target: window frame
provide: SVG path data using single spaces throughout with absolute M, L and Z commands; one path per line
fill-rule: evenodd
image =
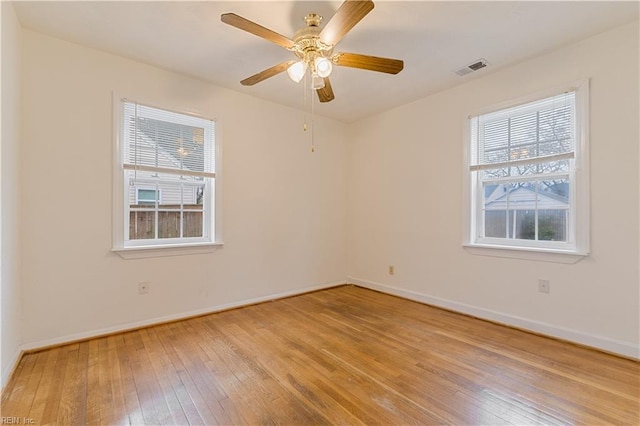
M 222 161 L 221 124 L 215 119 L 209 118 L 202 115 L 178 108 L 156 106 L 158 103 L 140 101 L 121 96 L 113 92 L 113 132 L 114 136 L 113 163 L 113 182 L 112 251 L 126 259 L 206 253 L 213 251 L 223 245 L 222 232 Z M 125 234 L 129 227 L 129 211 L 126 207 L 125 197 L 129 186 L 125 178 L 127 171 L 125 165 L 123 131 L 122 133 L 124 102 L 131 102 L 169 112 L 212 121 L 214 125 L 213 140 L 215 177 L 211 178 L 204 195 L 210 199 L 210 207 L 207 212 L 209 229 L 208 236 L 201 238 L 181 238 L 142 240 L 127 240 Z M 145 189 L 144 185 L 135 185 L 136 201 L 138 188 Z M 203 227 L 207 227 L 207 220 L 203 219 Z M 162 197 L 161 189 L 157 188 L 159 197 Z
M 563 263 L 575 263 L 589 254 L 590 245 L 589 234 L 590 201 L 589 196 L 589 79 L 583 79 L 578 81 L 533 93 L 519 98 L 506 101 L 473 111 L 464 117 L 463 159 L 463 247 L 472 254 Z M 569 217 L 570 223 L 566 242 L 482 237 L 478 237 L 477 227 L 482 225 L 481 212 L 482 193 L 478 189 L 478 171 L 472 171 L 472 134 L 471 123 L 473 118 L 483 115 L 530 103 L 561 94 L 568 91 L 575 91 L 575 130 L 576 134 L 573 163 L 568 173 L 570 181 L 569 207 Z M 534 177 L 539 179 L 541 175 Z

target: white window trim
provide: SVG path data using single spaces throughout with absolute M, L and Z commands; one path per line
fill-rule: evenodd
M 124 229 L 128 225 L 125 215 L 124 201 L 125 187 L 123 168 L 123 143 L 121 134 L 123 99 L 131 99 L 114 92 L 112 97 L 113 115 L 113 133 L 115 141 L 113 152 L 113 183 L 112 194 L 113 198 L 112 227 L 112 251 L 125 259 L 149 258 L 167 256 L 210 253 L 223 246 L 222 209 L 223 194 L 222 147 L 222 126 L 219 121 L 212 119 L 215 123 L 215 178 L 211 189 L 213 193 L 212 200 L 214 205 L 211 218 L 213 237 L 213 241 L 172 244 L 134 245 L 124 247 Z M 156 108 L 193 116 L 199 118 L 206 118 L 202 115 L 196 114 L 165 106 L 154 106 L 161 103 L 139 102 L 139 103 Z
M 111 249 L 124 259 L 134 259 L 184 255 L 197 254 L 203 254 L 210 253 L 223 246 L 223 243 L 194 243 L 190 244 L 183 244 L 161 245 L 117 248 Z
M 463 236 L 462 246 L 471 254 L 505 258 L 562 263 L 575 263 L 590 254 L 590 227 L 589 124 L 589 79 L 582 79 L 571 83 L 538 92 L 513 100 L 507 101 L 470 112 L 463 117 L 464 134 L 463 143 L 463 222 L 462 226 Z M 579 136 L 575 143 L 576 158 L 573 177 L 575 184 L 571 186 L 575 214 L 572 218 L 575 222 L 575 247 L 571 249 L 533 246 L 519 240 L 507 243 L 507 239 L 496 239 L 495 243 L 489 243 L 490 239 L 485 238 L 483 242 L 474 241 L 472 217 L 474 210 L 472 199 L 474 189 L 471 183 L 470 160 L 471 134 L 468 118 L 531 102 L 561 93 L 573 89 L 576 95 L 576 128 Z

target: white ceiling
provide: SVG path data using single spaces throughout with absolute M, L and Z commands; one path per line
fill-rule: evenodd
M 331 79 L 336 99 L 328 104 L 315 104 L 316 112 L 347 123 L 418 99 L 430 94 L 638 18 L 639 2 L 599 2 L 567 1 L 533 2 L 383 1 L 377 0 L 374 8 L 338 45 L 335 50 L 402 59 L 406 62 L 401 74 L 393 75 L 341 67 L 334 68 Z M 289 37 L 304 24 L 303 16 L 311 11 L 323 15 L 325 24 L 340 5 L 342 1 L 258 1 L 148 2 L 112 1 L 40 2 L 22 1 L 14 4 L 22 26 L 64 39 L 200 78 L 218 85 L 296 108 L 302 108 L 303 96 L 301 84 L 295 84 L 283 73 L 251 87 L 242 87 L 239 81 L 264 69 L 294 57 L 292 53 L 259 37 L 221 23 L 220 14 L 233 12 Z M 490 67 L 464 77 L 457 76 L 454 72 L 480 58 L 486 58 Z

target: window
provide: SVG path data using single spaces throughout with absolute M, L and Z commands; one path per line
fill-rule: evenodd
M 146 189 L 138 188 L 136 194 L 136 204 L 155 204 L 156 202 L 161 203 L 160 191 L 154 188 L 152 189 Z
M 205 246 L 218 242 L 216 230 L 216 182 L 216 159 L 215 121 L 160 109 L 120 99 L 118 112 L 117 165 L 114 194 L 115 204 L 114 249 L 118 251 Z
M 483 114 L 469 116 L 468 122 L 468 154 L 466 170 L 469 188 L 469 220 L 468 245 L 495 248 L 578 254 L 586 254 L 588 250 L 588 192 L 586 120 L 588 102 L 587 83 L 583 82 L 576 87 L 510 104 Z

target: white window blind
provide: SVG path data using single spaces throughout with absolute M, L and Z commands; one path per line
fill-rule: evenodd
M 575 157 L 575 92 L 571 91 L 527 104 L 477 116 L 471 118 L 471 138 L 473 142 L 471 148 L 470 169 L 474 171 L 481 170 L 491 170 L 494 177 L 501 177 L 524 174 L 522 170 L 516 170 L 517 167 L 528 166 L 525 174 L 549 172 L 563 165 L 559 163 Z
M 183 114 L 178 114 L 124 100 L 124 133 L 125 149 L 124 168 L 128 170 L 165 173 L 174 175 L 215 178 L 215 152 L 213 144 L 204 143 L 215 139 L 213 121 Z

